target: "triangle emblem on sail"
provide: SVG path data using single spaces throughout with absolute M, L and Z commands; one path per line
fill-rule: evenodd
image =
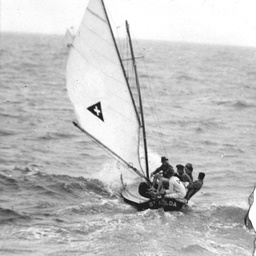
M 89 111 L 97 117 L 104 122 L 103 114 L 102 112 L 101 103 L 99 102 L 87 108 Z

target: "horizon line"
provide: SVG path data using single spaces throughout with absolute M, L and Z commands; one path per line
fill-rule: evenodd
M 168 42 L 172 43 L 189 44 L 205 45 L 212 46 L 234 47 L 245 48 L 256 48 L 256 45 L 244 44 L 230 44 L 226 43 L 210 42 L 204 41 L 206 42 L 202 42 L 190 40 L 185 40 L 181 41 L 181 40 L 170 39 L 142 38 L 134 38 L 135 40 L 148 41 Z M 62 33 L 57 32 L 55 33 L 34 32 L 22 31 L 4 31 L 0 30 L 0 39 L 2 34 L 18 34 L 31 35 L 52 36 L 65 37 L 65 34 L 66 30 Z M 125 37 L 120 37 L 120 39 L 125 39 Z

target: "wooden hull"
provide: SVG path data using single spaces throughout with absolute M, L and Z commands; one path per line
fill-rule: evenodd
M 124 186 L 124 187 L 121 193 L 125 201 L 126 202 L 132 205 L 138 209 L 139 210 L 154 209 L 163 208 L 165 212 L 166 211 L 177 211 L 181 210 L 181 209 L 185 203 L 186 202 L 180 202 L 174 199 L 168 198 L 164 198 L 160 197 L 156 198 L 152 198 L 144 197 L 148 195 L 144 193 L 146 191 L 143 191 L 146 183 L 143 182 L 139 184 L 135 184 Z

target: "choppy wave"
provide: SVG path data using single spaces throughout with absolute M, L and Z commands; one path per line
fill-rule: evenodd
M 0 208 L 0 225 L 6 224 L 6 222 L 10 222 L 23 221 L 29 221 L 31 219 L 28 214 L 24 213 L 20 213 L 14 210 L 8 209 Z
M 238 101 L 232 105 L 238 109 L 251 108 L 255 108 L 256 105 L 252 103 L 250 103 L 243 101 Z
M 243 226 L 243 220 L 246 210 L 238 206 L 222 204 L 209 204 L 207 200 L 194 203 L 192 202 L 179 213 L 166 213 L 161 210 L 151 210 L 140 212 L 125 203 L 120 199 L 118 190 L 115 194 L 110 193 L 106 185 L 97 179 L 88 179 L 81 177 L 74 177 L 67 175 L 48 174 L 38 171 L 38 167 L 16 167 L 11 171 L 5 170 L 6 175 L 1 175 L 0 180 L 2 191 L 7 197 L 12 198 L 14 194 L 19 198 L 13 210 L 10 203 L 6 208 L 0 208 L 0 226 L 5 227 L 9 222 L 18 225 L 22 225 L 23 229 L 18 229 L 13 239 L 24 236 L 28 239 L 41 239 L 45 236 L 49 239 L 54 238 L 56 243 L 63 242 L 70 239 L 74 244 L 76 239 L 86 239 L 98 241 L 99 234 L 106 236 L 111 229 L 111 235 L 115 237 L 122 246 L 126 244 L 118 231 L 128 233 L 130 237 L 137 236 L 143 233 L 143 237 L 148 233 L 148 239 L 153 243 L 156 235 L 160 237 L 162 232 L 169 237 L 158 240 L 159 246 L 164 246 L 160 250 L 163 255 L 168 255 L 164 244 L 171 239 L 176 244 L 172 250 L 176 251 L 176 255 L 213 255 L 218 251 L 222 251 L 223 255 L 229 250 L 241 253 L 233 255 L 247 255 L 242 253 L 242 248 L 226 247 L 218 240 L 218 236 L 235 237 L 239 240 L 246 232 Z M 179 237 L 185 229 L 191 240 L 178 241 L 175 236 Z M 130 238 L 135 245 L 134 252 L 138 249 L 139 243 L 135 242 L 136 238 Z M 209 242 L 201 245 L 206 236 Z M 103 242 L 107 249 L 113 252 L 107 245 L 108 242 Z M 30 228 L 25 222 L 34 223 Z M 192 238 L 196 229 L 197 239 Z M 12 190 L 8 189 L 10 185 L 14 186 Z M 7 176 L 12 172 L 12 177 Z M 208 198 L 206 193 L 203 198 Z M 156 250 L 151 245 L 151 250 Z M 150 235 L 153 228 L 154 233 Z M 26 208 L 21 207 L 26 204 Z M 246 236 L 250 236 L 249 232 Z
M 79 211 L 82 215 L 86 210 L 89 214 L 90 211 L 101 212 L 112 210 L 113 206 L 117 204 L 117 201 L 122 204 L 119 197 L 119 190 L 116 190 L 114 194 L 112 190 L 110 191 L 107 185 L 96 179 L 88 179 L 81 177 L 74 177 L 66 175 L 49 175 L 36 170 L 31 167 L 17 167 L 13 169 L 12 175 L 0 175 L 0 181 L 2 193 L 7 194 L 11 197 L 19 191 L 20 191 L 21 197 L 20 201 L 25 201 L 26 198 L 22 199 L 24 196 L 44 199 L 41 201 L 35 201 L 33 207 L 44 208 L 53 207 L 55 203 L 65 204 L 65 200 L 71 200 L 81 206 L 71 207 L 70 206 L 68 211 L 75 212 Z M 200 203 L 196 208 L 196 214 L 200 212 L 201 217 L 215 218 L 221 223 L 227 223 L 227 222 L 239 224 L 243 224 L 243 218 L 248 210 L 232 205 L 224 205 L 222 200 L 219 205 L 212 205 L 205 211 L 208 204 L 207 204 L 205 200 L 203 204 Z M 193 206 L 184 209 L 183 213 L 193 213 Z M 211 197 L 211 193 L 204 193 L 204 198 Z M 11 214 L 15 214 L 15 212 L 11 212 Z M 123 210 L 121 206 L 120 210 Z M 8 211 L 12 210 L 4 209 Z
M 215 255 L 215 254 L 210 252 L 210 251 L 205 248 L 204 247 L 203 245 L 195 244 L 190 244 L 185 246 L 181 249 L 181 250 L 184 255 L 203 255 L 201 256 L 210 255 Z
M 238 100 L 234 102 L 235 101 L 228 100 L 224 100 L 226 101 L 214 101 L 214 103 L 220 106 L 222 105 L 224 106 L 233 107 L 239 110 L 245 109 L 248 108 L 255 108 L 256 105 L 249 100 L 250 101 L 246 100 Z

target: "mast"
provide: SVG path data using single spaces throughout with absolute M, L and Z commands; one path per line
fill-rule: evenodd
M 129 26 L 128 22 L 126 20 L 126 27 L 127 33 L 129 40 L 130 49 L 131 53 L 135 75 L 136 83 L 137 88 L 139 97 L 139 101 L 141 112 L 141 118 L 142 124 L 143 138 L 144 146 L 145 160 L 146 174 L 147 178 L 149 178 L 149 174 L 148 157 L 147 146 L 146 133 L 144 117 L 142 100 L 140 88 L 139 79 L 138 77 L 136 63 L 133 50 L 133 47 L 130 35 Z

